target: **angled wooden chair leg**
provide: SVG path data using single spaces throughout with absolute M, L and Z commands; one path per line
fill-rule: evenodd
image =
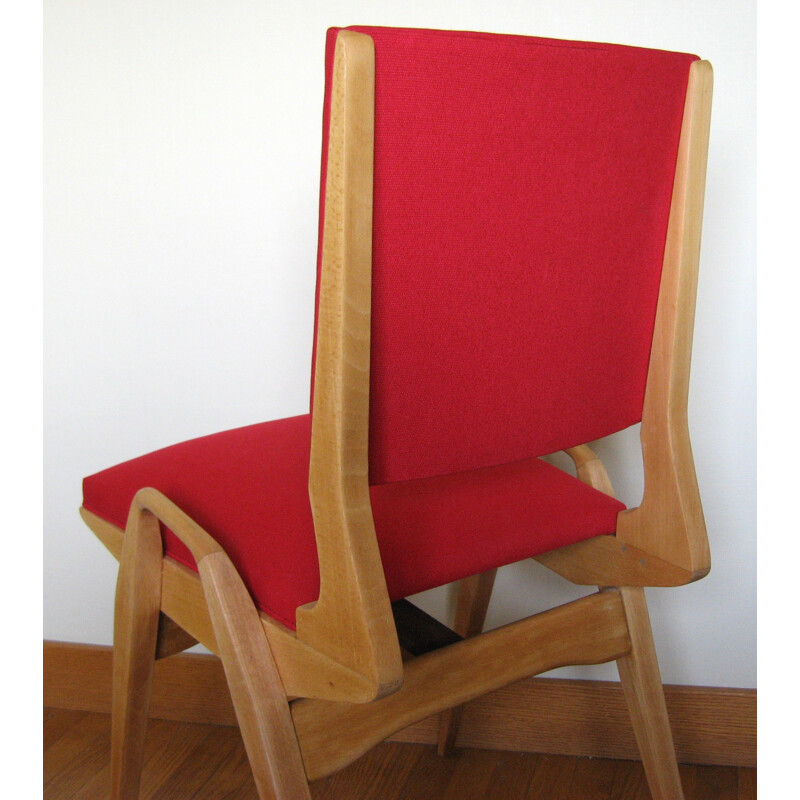
M 308 783 L 286 696 L 272 653 L 257 612 L 236 570 L 224 552 L 218 551 L 203 557 L 198 564 L 205 594 L 227 680 L 260 800 L 311 800 Z
M 459 582 L 454 629 L 456 633 L 467 639 L 482 632 L 496 576 L 496 568 L 486 572 L 463 579 Z M 438 753 L 442 756 L 451 754 L 454 749 L 463 713 L 463 705 L 445 710 L 439 717 L 438 738 Z
M 673 742 L 644 592 L 642 588 L 627 588 L 619 588 L 628 624 L 631 647 L 630 653 L 617 660 L 619 673 L 653 800 L 683 800 L 684 796 L 681 785 Z
M 132 508 L 123 542 L 116 594 L 112 685 L 111 800 L 135 800 L 138 796 L 143 758 L 160 613 L 162 548 L 158 521 L 149 513 Z

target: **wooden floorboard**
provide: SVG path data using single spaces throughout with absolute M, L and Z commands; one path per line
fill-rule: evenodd
M 500 752 L 490 784 L 485 795 L 485 800 L 504 800 L 508 797 L 527 797 L 529 787 L 540 761 L 540 756 L 521 752 Z
M 388 742 L 378 746 L 348 768 L 311 786 L 313 800 L 649 800 L 650 796 L 640 762 L 633 761 L 473 749 L 462 749 L 443 759 L 432 745 Z M 155 719 L 149 725 L 140 800 L 258 800 L 238 728 Z M 110 719 L 108 714 L 48 708 L 44 709 L 44 800 L 102 800 L 108 796 Z M 687 800 L 754 800 L 756 796 L 756 769 L 740 767 L 680 765 Z
M 501 755 L 501 751 L 491 750 L 468 750 L 464 749 L 457 755 L 458 761 L 452 776 L 442 796 L 442 800 L 482 800 L 488 791 L 494 771 Z
M 648 788 L 642 762 L 627 761 L 619 762 L 611 795 L 616 800 L 650 800 L 651 796 Z
M 457 744 L 461 747 L 617 759 L 638 759 L 639 753 L 620 683 L 531 677 L 478 698 L 466 705 Z M 686 763 L 755 767 L 756 761 L 756 690 L 683 686 L 666 686 L 665 696 L 679 760 Z M 198 723 L 237 725 L 221 662 L 214 656 L 186 653 L 156 661 L 150 710 L 151 717 Z M 44 703 L 47 707 L 109 713 L 111 705 L 112 650 L 107 647 L 44 641 Z M 436 743 L 438 718 L 430 717 L 394 734 L 392 740 L 422 744 Z M 434 634 L 424 639 L 438 638 L 443 626 L 429 619 L 422 627 Z M 405 608 L 405 612 L 419 618 L 421 611 Z
M 457 756 L 452 756 L 444 758 L 438 755 L 435 746 L 427 745 L 418 745 L 422 750 L 413 768 L 409 774 L 402 788 L 401 796 L 403 800 L 427 800 L 432 797 L 441 799 L 451 779 L 457 763 Z
M 755 800 L 756 796 L 756 769 L 752 768 L 740 768 L 738 771 L 738 800 Z
M 541 757 L 528 789 L 527 795 L 523 795 L 526 799 L 535 800 L 570 800 L 572 783 L 577 763 L 581 759 L 574 757 L 548 754 Z

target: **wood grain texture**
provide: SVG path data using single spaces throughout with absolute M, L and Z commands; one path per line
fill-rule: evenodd
M 297 638 L 367 679 L 372 687 L 373 698 L 395 691 L 402 682 L 402 663 L 374 527 L 368 484 L 368 429 L 369 405 L 374 109 L 374 46 L 370 36 L 342 30 L 337 35 L 333 73 L 316 348 L 309 486 L 320 569 L 320 593 L 318 601 L 297 610 Z
M 88 718 L 89 713 L 84 711 L 78 711 L 74 713 L 70 713 L 64 709 L 45 707 L 42 729 L 43 735 L 43 751 L 46 751 L 68 731 L 82 720 Z
M 610 796 L 613 789 L 616 776 L 617 766 L 616 762 L 608 759 L 595 759 L 591 761 L 582 758 L 576 764 L 570 789 L 571 795 L 581 797 L 587 800 L 602 800 Z
M 205 765 L 196 764 L 193 752 L 185 757 L 180 768 L 180 777 L 195 784 L 190 800 L 255 800 L 257 793 L 245 748 L 238 730 L 228 727 L 226 735 L 213 731 L 204 737 L 198 750 L 209 759 Z M 171 783 L 175 786 L 174 797 L 186 797 L 179 778 Z M 188 774 L 192 766 L 204 777 L 199 782 L 195 774 Z M 162 794 L 157 787 L 152 800 L 160 800 Z M 155 779 L 153 783 L 158 787 Z
M 737 774 L 731 771 L 721 770 L 715 767 L 703 765 L 687 765 L 682 767 L 680 771 L 687 798 L 715 798 L 719 800 L 737 800 L 739 793 Z
M 197 723 L 224 725 L 237 725 L 222 665 L 217 656 L 193 653 L 176 655 L 155 663 L 150 712 L 150 717 Z M 44 702 L 48 707 L 109 713 L 111 709 L 111 681 L 113 652 L 111 647 L 46 641 L 43 650 L 44 676 Z
M 297 635 L 265 617 L 261 617 L 285 690 L 288 695 L 365 702 L 393 691 L 402 683 L 403 667 L 372 518 L 367 479 L 367 451 L 371 275 L 372 180 L 374 97 L 374 47 L 370 36 L 342 30 L 337 35 L 333 76 L 315 376 L 309 489 L 320 563 L 320 600 L 297 611 Z M 199 580 L 168 558 L 164 566 L 161 609 L 190 635 L 215 652 L 219 650 Z M 168 528 L 190 545 L 196 561 L 220 549 L 216 542 L 168 499 L 151 489 L 138 493 Z M 110 549 L 119 548 L 115 528 L 82 509 L 84 519 Z
M 485 794 L 485 800 L 505 800 L 510 797 L 527 797 L 529 787 L 537 770 L 540 765 L 541 759 L 538 755 L 519 752 L 501 752 L 496 762 L 491 781 Z
M 238 729 L 232 728 L 214 729 L 209 726 L 197 726 L 199 729 L 197 737 L 188 750 L 173 752 L 174 761 L 162 761 L 163 774 L 150 776 L 145 770 L 143 774 L 143 784 L 148 786 L 147 800 L 183 800 L 183 798 L 192 798 L 201 791 L 216 787 L 222 765 L 237 754 L 244 755 L 244 748 Z M 251 772 L 244 757 L 241 764 L 247 773 L 248 800 L 254 800 L 257 796 Z
M 500 755 L 497 751 L 475 750 L 459 758 L 458 763 L 444 792 L 443 800 L 484 800 L 492 780 Z
M 645 489 L 641 506 L 619 513 L 615 537 L 600 537 L 538 556 L 536 560 L 575 583 L 586 585 L 668 586 L 685 584 L 703 577 L 710 570 L 710 552 L 692 454 L 688 426 L 688 395 L 709 137 L 713 72 L 708 61 L 697 61 L 690 68 L 674 182 L 641 427 Z M 613 489 L 604 466 L 591 449 L 584 445 L 566 451 L 574 461 L 579 479 L 613 497 Z
M 617 659 L 648 777 L 656 800 L 677 800 L 682 796 L 642 591 L 613 588 L 402 664 L 373 524 L 368 485 L 367 438 L 368 431 L 374 76 L 374 51 L 370 37 L 343 30 L 337 36 L 332 89 L 309 486 L 319 556 L 321 589 L 318 601 L 297 610 L 297 635 L 257 612 L 233 565 L 217 543 L 179 508 L 151 488 L 137 493 L 126 535 L 85 512 L 84 518 L 122 562 L 118 601 L 110 782 L 113 797 L 128 800 L 137 796 L 154 659 L 199 641 L 221 655 L 260 798 L 310 799 L 305 777 L 322 778 L 350 763 L 371 746 L 408 725 L 536 673 L 567 664 L 588 664 Z M 703 576 L 709 568 L 708 548 L 689 442 L 686 408 L 711 89 L 711 67 L 703 61 L 691 66 L 642 427 L 646 487 L 642 507 L 620 514 L 617 540 L 606 537 L 551 558 L 549 566 L 599 584 L 682 583 Z M 589 775 L 581 764 L 544 774 L 539 760 L 527 783 L 530 796 L 611 796 L 617 784 L 616 768 L 609 764 Z M 455 765 L 442 794 L 444 798 L 485 797 L 500 764 L 499 753 L 481 751 Z M 467 631 L 480 632 L 494 575 L 465 583 L 459 623 Z M 601 461 L 585 446 L 570 451 L 581 479 L 607 493 L 614 492 Z M 200 575 L 162 557 L 158 519 L 192 550 Z M 388 799 L 405 782 L 422 750 L 389 761 L 380 796 Z M 219 766 L 230 792 L 250 791 L 236 780 L 237 758 L 232 747 Z M 441 747 L 447 753 L 455 743 L 460 711 L 442 726 Z M 182 764 L 169 778 L 178 792 L 199 779 Z M 706 772 L 695 770 L 695 784 L 707 792 Z M 302 696 L 289 710 L 287 694 Z M 196 784 L 192 794 L 202 796 L 204 784 Z
M 466 704 L 457 746 L 596 757 L 636 759 L 640 757 L 629 715 L 620 684 L 613 682 L 532 678 L 495 691 Z M 755 690 L 676 686 L 665 686 L 665 696 L 678 758 L 683 763 L 755 766 L 757 749 L 756 716 L 756 694 Z M 427 719 L 393 735 L 392 739 L 433 744 L 437 742 L 437 720 Z
M 313 800 L 438 800 L 454 794 L 454 786 L 485 785 L 489 765 L 494 764 L 483 796 L 485 800 L 567 800 L 651 800 L 641 764 L 637 761 L 596 759 L 502 751 L 488 754 L 480 750 L 464 749 L 445 759 L 438 756 L 433 745 L 383 743 L 342 772 L 311 785 Z M 141 800 L 218 800 L 255 800 L 256 790 L 247 762 L 242 741 L 237 728 L 155 720 L 149 728 L 143 769 Z M 109 784 L 108 745 L 109 716 L 105 714 L 45 709 L 45 726 L 57 715 L 61 734 L 44 752 L 44 800 L 107 800 Z M 687 800 L 755 800 L 755 769 L 733 767 L 680 765 Z
M 651 791 L 654 800 L 683 800 L 683 795 L 675 752 L 644 592 L 642 588 L 627 587 L 619 589 L 628 622 L 628 628 L 631 641 L 631 651 L 617 661 L 621 682 L 628 706 L 635 734 Z
M 77 793 L 86 781 L 85 772 L 99 770 L 104 762 L 108 766 L 110 755 L 109 744 L 111 721 L 109 714 L 102 715 L 78 712 L 64 712 L 59 722 L 60 734 L 49 741 L 44 753 L 43 783 L 46 796 L 53 786 L 58 785 L 62 790 Z M 76 718 L 71 722 L 70 713 L 78 714 Z M 107 775 L 107 788 L 110 788 L 110 781 Z M 94 756 L 99 752 L 99 757 Z
M 689 437 L 687 405 L 709 135 L 713 76 L 711 66 L 707 61 L 696 61 L 691 66 L 678 154 L 654 333 L 644 401 L 641 434 L 645 482 L 644 494 L 641 506 L 619 513 L 617 537 L 700 578 L 710 570 L 710 555 Z
M 160 611 L 161 588 L 162 542 L 158 520 L 135 501 L 130 510 L 121 556 L 115 601 L 112 695 L 111 762 L 111 800 L 137 800 L 148 719 L 153 671 L 156 656 Z
M 156 797 L 170 777 L 208 738 L 212 729 L 206 725 L 192 725 L 178 726 L 172 722 L 164 720 L 152 720 L 148 730 L 146 746 L 146 757 L 142 775 L 140 794 L 141 800 Z M 215 743 L 221 750 L 225 748 L 226 737 L 215 737 Z
M 359 798 L 363 796 L 365 784 L 369 784 L 369 795 L 382 800 L 406 800 L 407 796 L 404 788 L 420 757 L 425 748 L 420 745 L 407 746 L 403 744 L 395 744 L 387 743 L 371 753 L 369 758 L 357 761 L 349 768 L 313 785 L 312 794 L 315 800 L 333 800 L 337 798 Z
M 529 786 L 528 796 L 534 800 L 570 800 L 572 783 L 577 764 L 577 760 L 561 756 L 544 756 L 539 761 Z
M 482 632 L 496 577 L 497 570 L 493 569 L 483 573 L 463 579 L 458 583 L 454 628 L 455 632 L 465 638 L 470 638 Z M 438 753 L 443 756 L 453 752 L 463 712 L 462 706 L 456 706 L 441 712 L 439 724 Z
M 433 797 L 439 797 L 444 794 L 451 779 L 457 763 L 457 758 L 443 758 L 438 755 L 434 747 L 423 745 L 415 745 L 422 749 L 409 775 L 402 787 L 401 797 L 405 800 L 429 800 Z M 371 753 L 359 761 L 363 762 L 371 758 Z M 379 745 L 377 749 L 382 749 L 385 745 Z
M 149 703 L 149 693 L 158 633 L 163 553 L 159 521 L 169 528 L 190 551 L 198 567 L 204 602 L 210 617 L 231 694 L 261 800 L 309 800 L 308 787 L 286 697 L 257 609 L 233 564 L 217 542 L 162 493 L 146 487 L 135 494 L 123 544 L 120 573 L 122 607 L 118 601 L 114 653 L 114 703 L 112 713 L 112 796 L 121 800 L 135 800 L 138 796 L 138 782 Z M 128 668 L 130 656 L 120 663 L 120 651 L 125 656 L 133 638 L 129 617 L 148 613 L 150 639 L 141 634 L 142 646 L 149 644 L 147 680 L 147 694 L 123 695 L 120 669 Z M 127 588 L 128 584 L 138 586 L 135 598 Z M 134 728 L 127 719 L 144 720 Z
M 461 747 L 497 749 L 637 760 L 639 756 L 620 683 L 531 677 L 467 703 L 457 745 Z M 686 763 L 756 766 L 756 690 L 667 685 L 665 695 L 679 761 Z M 150 718 L 230 726 L 237 724 L 220 660 L 216 656 L 188 653 L 155 662 Z M 44 701 L 46 706 L 77 711 L 110 712 L 112 648 L 105 646 L 45 642 L 43 650 L 44 672 Z M 438 717 L 431 717 L 393 735 L 394 740 L 430 744 L 437 742 Z
M 577 478 L 584 483 L 611 497 L 616 497 L 614 489 L 603 462 L 588 445 L 581 445 L 565 450 L 566 454 L 571 458 L 576 469 Z
M 264 614 L 259 615 L 274 655 L 287 695 L 339 700 L 348 699 L 364 701 L 373 696 L 374 688 L 369 681 L 298 640 L 294 632 Z M 162 579 L 162 611 L 211 651 L 217 653 L 219 649 L 197 572 L 167 557 L 163 560 Z M 124 535 L 122 530 L 81 507 L 80 512 L 85 522 L 115 558 L 119 559 Z
M 628 543 L 616 536 L 602 535 L 538 555 L 535 560 L 570 581 L 579 585 L 644 586 L 678 586 L 697 580 L 696 574 Z
M 631 545 L 612 535 L 601 535 L 538 555 L 535 560 L 570 581 L 579 585 L 622 586 L 677 586 L 696 580 L 695 574 Z M 615 497 L 613 486 L 602 461 L 587 444 L 565 450 L 573 461 L 578 479 L 609 496 Z
M 287 700 L 274 659 L 256 609 L 234 566 L 224 552 L 218 551 L 206 555 L 197 561 L 228 684 L 260 800 L 310 800 L 307 782 Z
M 562 665 L 599 663 L 617 658 L 630 650 L 627 628 L 618 594 L 614 590 L 601 592 L 405 662 L 405 680 L 400 690 L 369 705 L 359 705 L 300 699 L 292 704 L 292 714 L 309 780 L 323 777 L 348 764 L 372 746 L 416 721 L 530 675 Z M 331 729 L 338 731 L 335 737 L 330 736 Z
M 757 795 L 757 778 L 756 769 L 752 768 L 740 768 L 738 771 L 738 794 L 739 800 L 755 800 Z

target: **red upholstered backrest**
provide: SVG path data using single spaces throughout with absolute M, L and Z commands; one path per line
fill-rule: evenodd
M 374 38 L 376 55 L 372 322 L 369 459 L 371 484 L 456 472 L 537 456 L 605 436 L 640 421 L 688 73 L 695 56 L 621 46 L 489 34 L 355 27 Z M 327 147 L 327 113 L 336 29 L 328 37 L 323 155 L 323 193 Z

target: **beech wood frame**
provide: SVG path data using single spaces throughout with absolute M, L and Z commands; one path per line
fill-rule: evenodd
M 711 564 L 689 440 L 686 410 L 713 74 L 707 61 L 691 64 L 642 421 L 645 490 L 642 506 L 620 513 L 616 536 L 603 536 L 542 555 L 536 559 L 575 583 L 603 586 L 600 592 L 481 635 L 495 572 L 466 579 L 460 584 L 456 627 L 465 640 L 403 662 L 376 540 L 368 490 L 367 448 L 370 344 L 374 46 L 370 36 L 344 30 L 337 35 L 332 92 L 309 487 L 319 554 L 321 588 L 319 601 L 298 609 L 296 633 L 258 611 L 222 547 L 165 496 L 147 487 L 136 494 L 125 532 L 81 508 L 83 519 L 120 562 L 115 618 L 112 756 L 112 797 L 118 800 L 137 798 L 154 660 L 200 642 L 221 657 L 261 799 L 309 800 L 308 783 L 348 764 L 380 740 L 418 720 L 441 711 L 440 752 L 448 752 L 456 737 L 459 713 L 449 709 L 508 683 L 563 665 L 617 661 L 653 798 L 666 800 L 683 798 L 642 586 L 680 585 L 704 576 Z M 579 479 L 610 495 L 614 493 L 602 462 L 586 445 L 570 449 Z M 192 551 L 199 573 L 163 555 L 158 521 L 169 527 Z

